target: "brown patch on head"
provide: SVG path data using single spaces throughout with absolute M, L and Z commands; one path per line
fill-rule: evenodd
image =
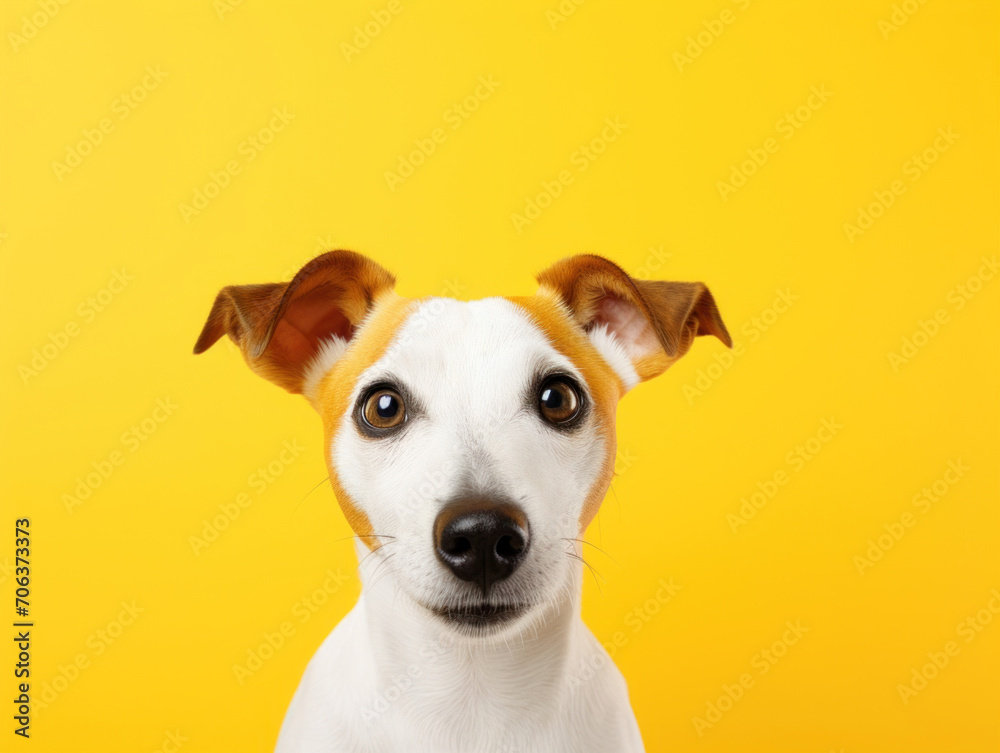
M 570 311 L 553 292 L 543 287 L 533 297 L 512 297 L 507 299 L 521 308 L 546 336 L 553 347 L 577 367 L 589 388 L 596 417 L 597 430 L 604 440 L 605 454 L 599 473 L 585 500 L 579 521 L 579 531 L 583 532 L 596 514 L 613 477 L 616 451 L 615 412 L 618 400 L 626 390 L 620 379 L 592 345 L 584 330 L 575 322 Z
M 332 449 L 335 438 L 343 423 L 343 417 L 352 411 L 351 396 L 362 374 L 385 354 L 395 334 L 413 311 L 417 301 L 388 293 L 378 299 L 357 337 L 351 341 L 343 355 L 317 385 L 313 402 L 324 424 L 324 452 L 334 493 L 352 529 L 371 550 L 381 546 L 368 518 L 353 499 L 342 487 L 333 464 Z

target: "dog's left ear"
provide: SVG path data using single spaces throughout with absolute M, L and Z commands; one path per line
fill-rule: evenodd
M 604 326 L 625 351 L 640 381 L 644 381 L 660 374 L 687 352 L 696 336 L 713 335 L 732 348 L 732 340 L 724 324 L 712 295 L 703 283 L 635 280 L 610 260 L 594 255 L 579 255 L 561 260 L 537 276 L 540 285 L 553 291 L 570 310 L 577 323 L 587 331 Z
M 247 363 L 253 371 L 293 393 L 302 393 L 308 365 L 324 341 L 334 337 L 349 341 L 379 296 L 393 290 L 396 278 L 378 264 L 359 254 L 344 249 L 321 254 L 304 266 L 289 283 L 226 286 L 218 294 L 194 349 L 195 355 L 204 352 L 224 335 L 228 335 L 240 348 Z

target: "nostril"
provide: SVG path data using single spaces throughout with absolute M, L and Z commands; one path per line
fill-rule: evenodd
M 495 551 L 498 557 L 503 560 L 507 560 L 515 558 L 523 551 L 524 547 L 523 540 L 519 537 L 515 537 L 511 535 L 504 535 L 499 538 L 495 547 Z
M 443 542 L 442 547 L 446 554 L 457 556 L 469 551 L 472 547 L 470 540 L 463 536 L 458 536 L 449 541 Z

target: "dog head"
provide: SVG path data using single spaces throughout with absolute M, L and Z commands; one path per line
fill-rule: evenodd
M 713 335 L 732 345 L 709 290 L 702 283 L 637 281 L 608 260 L 590 254 L 564 259 L 538 276 L 540 287 L 535 296 L 462 302 L 443 298 L 405 299 L 394 294 L 394 276 L 372 261 L 350 251 L 332 251 L 309 262 L 289 283 L 225 287 L 218 295 L 194 351 L 200 354 L 226 333 L 238 345 L 252 370 L 289 391 L 303 394 L 322 417 L 325 453 L 334 492 L 352 528 L 377 558 L 392 559 L 388 577 L 417 605 L 466 633 L 490 634 L 521 623 L 572 586 L 580 566 L 577 542 L 596 513 L 612 479 L 616 451 L 615 412 L 618 399 L 637 384 L 660 374 L 689 349 L 696 335 Z

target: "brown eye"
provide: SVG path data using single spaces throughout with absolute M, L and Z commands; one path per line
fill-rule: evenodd
M 370 394 L 367 398 L 363 407 L 362 414 L 366 423 L 377 429 L 387 429 L 395 427 L 402 423 L 405 418 L 405 408 L 401 396 L 394 390 L 387 388 L 380 388 Z
M 557 377 L 549 380 L 544 383 L 539 393 L 539 409 L 543 418 L 553 424 L 564 424 L 575 418 L 579 413 L 581 401 L 577 388 L 566 377 Z

